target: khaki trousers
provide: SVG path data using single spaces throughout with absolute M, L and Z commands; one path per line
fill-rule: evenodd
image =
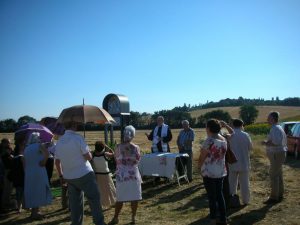
M 267 157 L 269 158 L 270 164 L 270 168 L 269 173 L 270 177 L 271 191 L 270 198 L 273 199 L 278 200 L 283 197 L 284 190 L 283 177 L 282 170 L 282 166 L 285 160 L 286 156 L 286 152 L 282 151 L 277 151 L 279 152 L 267 152 Z
M 230 194 L 233 195 L 237 194 L 237 192 L 238 182 L 240 186 L 241 196 L 241 197 L 243 204 L 249 204 L 250 198 L 250 188 L 249 175 L 249 171 L 233 171 L 229 170 L 229 180 Z

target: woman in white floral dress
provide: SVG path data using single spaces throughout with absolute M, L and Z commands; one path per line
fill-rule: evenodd
M 141 176 L 138 169 L 138 164 L 140 160 L 140 147 L 132 142 L 135 135 L 135 128 L 132 126 L 127 126 L 124 130 L 124 142 L 116 147 L 114 155 L 116 162 L 117 169 L 116 172 L 116 199 L 115 214 L 112 220 L 109 224 L 117 224 L 119 221 L 118 217 L 121 210 L 124 202 L 131 202 L 132 216 L 132 220 L 131 224 L 135 224 L 135 218 L 139 200 L 142 200 L 141 180 Z
M 227 144 L 226 139 L 219 134 L 221 128 L 220 121 L 213 119 L 207 121 L 206 127 L 207 137 L 202 146 L 198 163 L 199 169 L 201 169 L 201 174 L 203 178 L 203 182 L 207 193 L 209 202 L 210 216 L 212 224 L 225 225 L 227 224 L 226 210 L 224 197 L 223 194 L 223 182 L 224 178 L 227 174 L 225 163 L 225 156 L 227 149 Z M 218 213 L 220 216 L 219 221 L 217 221 L 217 217 Z

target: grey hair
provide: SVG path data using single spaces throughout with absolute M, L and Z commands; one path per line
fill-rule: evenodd
M 158 116 L 157 119 L 162 119 L 164 122 L 164 117 L 162 116 Z
M 124 139 L 125 143 L 127 141 L 131 141 L 135 136 L 135 128 L 131 125 L 127 126 L 124 128 Z
M 185 124 L 189 125 L 189 121 L 187 120 L 182 120 L 182 123 L 181 121 L 182 125 Z
M 40 134 L 39 132 L 34 132 L 32 133 L 31 133 L 28 139 L 27 144 L 28 145 L 36 143 L 41 143 Z

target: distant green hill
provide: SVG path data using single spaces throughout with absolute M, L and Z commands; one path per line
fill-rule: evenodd
M 266 100 L 262 98 L 255 99 L 251 99 L 240 97 L 237 99 L 233 99 L 229 98 L 223 99 L 217 102 L 208 102 L 204 104 L 195 105 L 191 107 L 190 106 L 190 110 L 204 109 L 222 107 L 232 107 L 245 105 L 266 106 L 299 106 L 300 108 L 300 98 L 298 97 L 290 97 L 280 100 L 279 97 L 273 98 L 270 100 Z
M 266 120 L 267 116 L 270 111 L 276 111 L 280 112 L 280 121 L 284 121 L 299 120 L 300 122 L 300 107 L 298 106 L 256 106 L 256 107 L 259 111 L 258 117 L 255 122 L 258 123 L 262 122 L 266 122 Z M 219 109 L 227 112 L 234 118 L 238 118 L 239 116 L 240 107 L 217 107 L 215 108 L 199 109 L 192 111 L 190 111 L 192 118 L 198 118 L 199 116 L 211 111 Z

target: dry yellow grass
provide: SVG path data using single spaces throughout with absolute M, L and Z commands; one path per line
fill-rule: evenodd
M 267 206 L 262 203 L 267 197 L 269 192 L 268 173 L 268 161 L 265 156 L 264 151 L 260 143 L 264 136 L 252 136 L 254 144 L 254 150 L 251 156 L 252 167 L 251 176 L 251 204 L 239 210 L 229 210 L 228 215 L 232 225 L 250 225 L 254 224 L 267 225 L 294 225 L 299 224 L 300 218 L 300 190 L 299 186 L 300 182 L 300 160 L 296 160 L 292 157 L 288 158 L 284 166 L 285 198 L 281 203 L 273 206 Z M 195 168 L 193 182 L 189 184 L 184 184 L 179 187 L 176 182 L 168 183 L 163 182 L 157 185 L 153 185 L 149 180 L 145 179 L 142 187 L 143 191 L 143 200 L 140 202 L 137 214 L 137 224 L 150 225 L 197 225 L 208 224 L 208 204 L 206 195 L 199 172 Z M 53 225 L 60 224 L 70 224 L 69 213 L 65 210 L 60 210 L 60 200 L 58 196 L 49 207 L 42 207 L 42 212 L 47 217 L 42 221 L 32 221 L 28 218 L 30 213 L 26 210 L 19 214 L 14 211 L 8 213 L 0 216 L 0 224 L 5 224 L 9 225 L 18 224 L 49 224 Z M 150 144 L 146 139 L 144 134 L 145 130 L 139 130 L 134 141 L 139 144 L 143 152 L 149 152 Z M 195 129 L 196 135 L 196 140 L 194 145 L 195 159 L 197 159 L 199 153 L 200 141 L 205 139 L 205 131 L 202 129 Z M 87 132 L 86 139 L 90 146 L 93 147 L 93 143 L 99 139 L 103 140 L 103 131 L 97 132 Z M 129 224 L 130 220 L 130 207 L 126 203 L 120 215 L 120 225 Z M 85 224 L 92 224 L 92 220 L 88 204 L 85 205 Z M 175 143 L 179 130 L 173 130 L 173 139 L 171 143 L 171 149 L 173 152 L 177 151 Z M 107 222 L 112 218 L 114 209 L 105 210 L 104 215 Z M 0 134 L 0 138 L 7 137 L 12 137 L 12 134 Z M 119 141 L 119 132 L 117 131 L 114 137 Z
M 262 122 L 266 122 L 266 120 L 267 116 L 270 111 L 276 111 L 280 112 L 280 119 L 283 121 L 287 118 L 298 116 L 300 115 L 300 107 L 296 107 L 290 106 L 292 107 L 284 106 L 256 106 L 259 112 L 258 116 L 255 122 L 259 123 Z M 208 112 L 219 109 L 227 112 L 234 118 L 238 118 L 239 116 L 240 107 L 219 107 L 217 108 L 201 109 L 190 112 L 192 118 L 196 118 Z
M 150 152 L 151 146 L 151 142 L 146 139 L 145 132 L 150 133 L 150 130 L 138 130 L 134 142 L 140 146 L 142 152 L 145 153 Z M 88 132 L 88 135 L 86 139 L 89 145 L 93 150 L 93 144 L 98 140 L 104 140 L 104 132 L 102 131 L 96 131 L 94 132 Z M 204 139 L 206 134 L 204 129 L 195 129 L 195 139 L 194 148 L 196 150 L 200 148 L 199 141 L 200 139 Z M 177 147 L 176 143 L 176 139 L 178 135 L 180 130 L 175 128 L 172 132 L 173 138 L 170 144 L 171 151 L 176 151 Z M 119 143 L 120 141 L 120 130 L 119 132 L 118 130 L 114 132 L 114 136 L 115 140 Z

